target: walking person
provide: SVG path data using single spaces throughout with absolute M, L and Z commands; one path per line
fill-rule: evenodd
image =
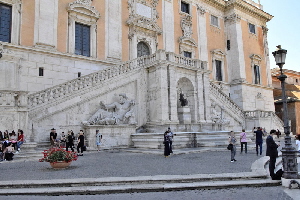
M 74 152 L 74 147 L 73 149 L 74 143 L 73 136 L 71 135 L 71 131 L 68 131 L 68 134 L 66 138 L 66 151 L 68 151 L 68 148 L 71 148 L 72 152 Z
M 96 130 L 96 145 L 99 153 L 100 149 L 100 147 L 102 138 L 102 134 L 98 132 L 100 131 L 98 130 Z
M 238 160 L 235 159 L 236 151 L 236 141 L 237 141 L 235 137 L 234 131 L 231 131 L 230 134 L 230 136 L 228 140 L 229 144 L 232 144 L 231 155 L 231 162 L 234 162 Z
M 78 139 L 77 148 L 77 152 L 79 156 L 83 156 L 84 139 L 84 135 L 83 130 L 80 130 L 79 136 Z M 80 152 L 79 150 L 80 148 Z
M 261 128 L 259 127 L 258 126 L 256 131 L 252 131 L 255 133 L 256 137 L 256 153 L 258 157 L 258 147 L 260 148 L 260 152 L 259 150 L 260 155 L 262 155 L 262 151 L 263 137 L 264 135 Z M 255 130 L 255 127 L 254 128 Z
M 271 130 L 269 135 L 266 140 L 267 148 L 266 152 L 266 156 L 270 156 L 269 167 L 270 176 L 271 176 L 273 180 L 275 180 L 275 176 L 274 169 L 275 171 L 276 158 L 278 157 L 278 153 L 277 149 L 280 145 L 281 144 L 276 144 L 273 138 L 273 136 L 276 132 L 276 130 Z
M 243 130 L 242 128 L 242 133 L 241 131 L 240 136 L 241 149 L 241 153 L 243 152 L 243 148 L 245 145 L 245 153 L 247 153 L 247 135 L 244 128 Z
M 170 155 L 170 142 L 168 132 L 167 130 L 164 134 L 164 143 L 163 141 L 164 145 L 164 156 L 167 157 Z

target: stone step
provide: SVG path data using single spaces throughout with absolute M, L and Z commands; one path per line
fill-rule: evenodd
M 97 194 L 120 193 L 142 192 L 175 191 L 182 190 L 205 189 L 225 188 L 238 187 L 257 187 L 276 186 L 280 185 L 281 181 L 274 181 L 270 179 L 251 179 L 229 180 L 224 180 L 214 181 L 208 180 L 204 181 L 184 182 L 167 182 L 170 180 L 164 180 L 164 182 L 158 183 L 147 182 L 146 179 L 144 183 L 136 184 L 132 183 L 109 185 L 98 185 L 94 183 L 91 185 L 85 185 L 83 181 L 79 179 L 71 186 L 65 182 L 61 184 L 57 183 L 53 184 L 53 187 L 27 187 L 24 185 L 20 188 L 4 188 L 0 189 L 0 195 L 50 195 L 79 195 L 90 194 L 88 195 Z

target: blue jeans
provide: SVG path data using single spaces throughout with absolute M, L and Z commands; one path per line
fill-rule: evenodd
M 256 142 L 256 152 L 258 156 L 258 145 L 260 148 L 260 155 L 262 155 L 262 146 L 263 142 Z
M 23 143 L 23 141 L 19 141 L 18 143 L 17 141 L 17 151 Z

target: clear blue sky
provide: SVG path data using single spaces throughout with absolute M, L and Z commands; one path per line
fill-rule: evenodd
M 299 50 L 300 44 L 300 0 L 260 0 L 260 2 L 263 6 L 263 10 L 268 13 L 274 16 L 272 20 L 267 23 L 268 30 L 268 44 L 270 52 L 270 69 L 277 67 L 275 63 L 273 55 L 271 53 L 276 50 L 276 45 L 281 45 L 283 49 L 287 49 L 287 54 L 286 63 L 284 66 L 284 68 L 300 72 L 300 54 Z

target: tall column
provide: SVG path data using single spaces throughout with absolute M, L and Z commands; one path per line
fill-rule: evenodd
M 197 8 L 198 13 L 197 11 L 198 31 L 198 39 L 199 59 L 202 61 L 208 61 L 208 57 L 207 40 L 207 35 L 206 24 L 207 26 L 206 20 L 206 16 L 205 14 L 206 12 L 204 8 L 198 5 Z
M 203 91 L 203 105 L 204 111 L 203 109 L 204 120 L 207 122 L 211 122 L 211 114 L 210 110 L 211 106 L 211 102 L 209 98 L 210 96 L 210 83 L 209 72 L 204 72 L 202 76 Z
M 175 52 L 175 47 L 174 28 L 174 13 L 173 4 L 173 0 L 164 0 L 163 3 L 163 31 L 164 49 L 168 52 Z
M 106 56 L 107 60 L 121 60 L 122 56 L 122 1 L 120 0 L 113 0 L 115 1 L 110 0 L 106 0 L 106 19 L 105 17 L 106 23 L 105 21 L 106 27 L 105 26 L 106 40 Z
M 177 106 L 178 98 L 177 93 L 177 84 L 176 79 L 177 81 L 176 74 L 175 66 L 169 65 L 168 66 L 168 72 L 169 92 L 169 119 L 171 122 L 176 124 L 180 122 L 178 121 Z
M 236 14 L 233 14 L 226 17 L 225 16 L 227 34 L 227 38 L 230 42 L 230 50 L 227 51 L 227 58 L 228 66 L 230 66 L 229 71 L 229 82 L 231 82 L 234 80 L 245 80 L 246 78 L 245 65 L 244 52 L 242 34 L 242 29 L 240 21 L 241 17 Z
M 34 42 L 37 47 L 40 47 L 50 49 L 56 49 L 57 45 L 57 30 L 58 8 L 58 0 L 36 0 L 35 3 L 35 25 L 34 38 Z

